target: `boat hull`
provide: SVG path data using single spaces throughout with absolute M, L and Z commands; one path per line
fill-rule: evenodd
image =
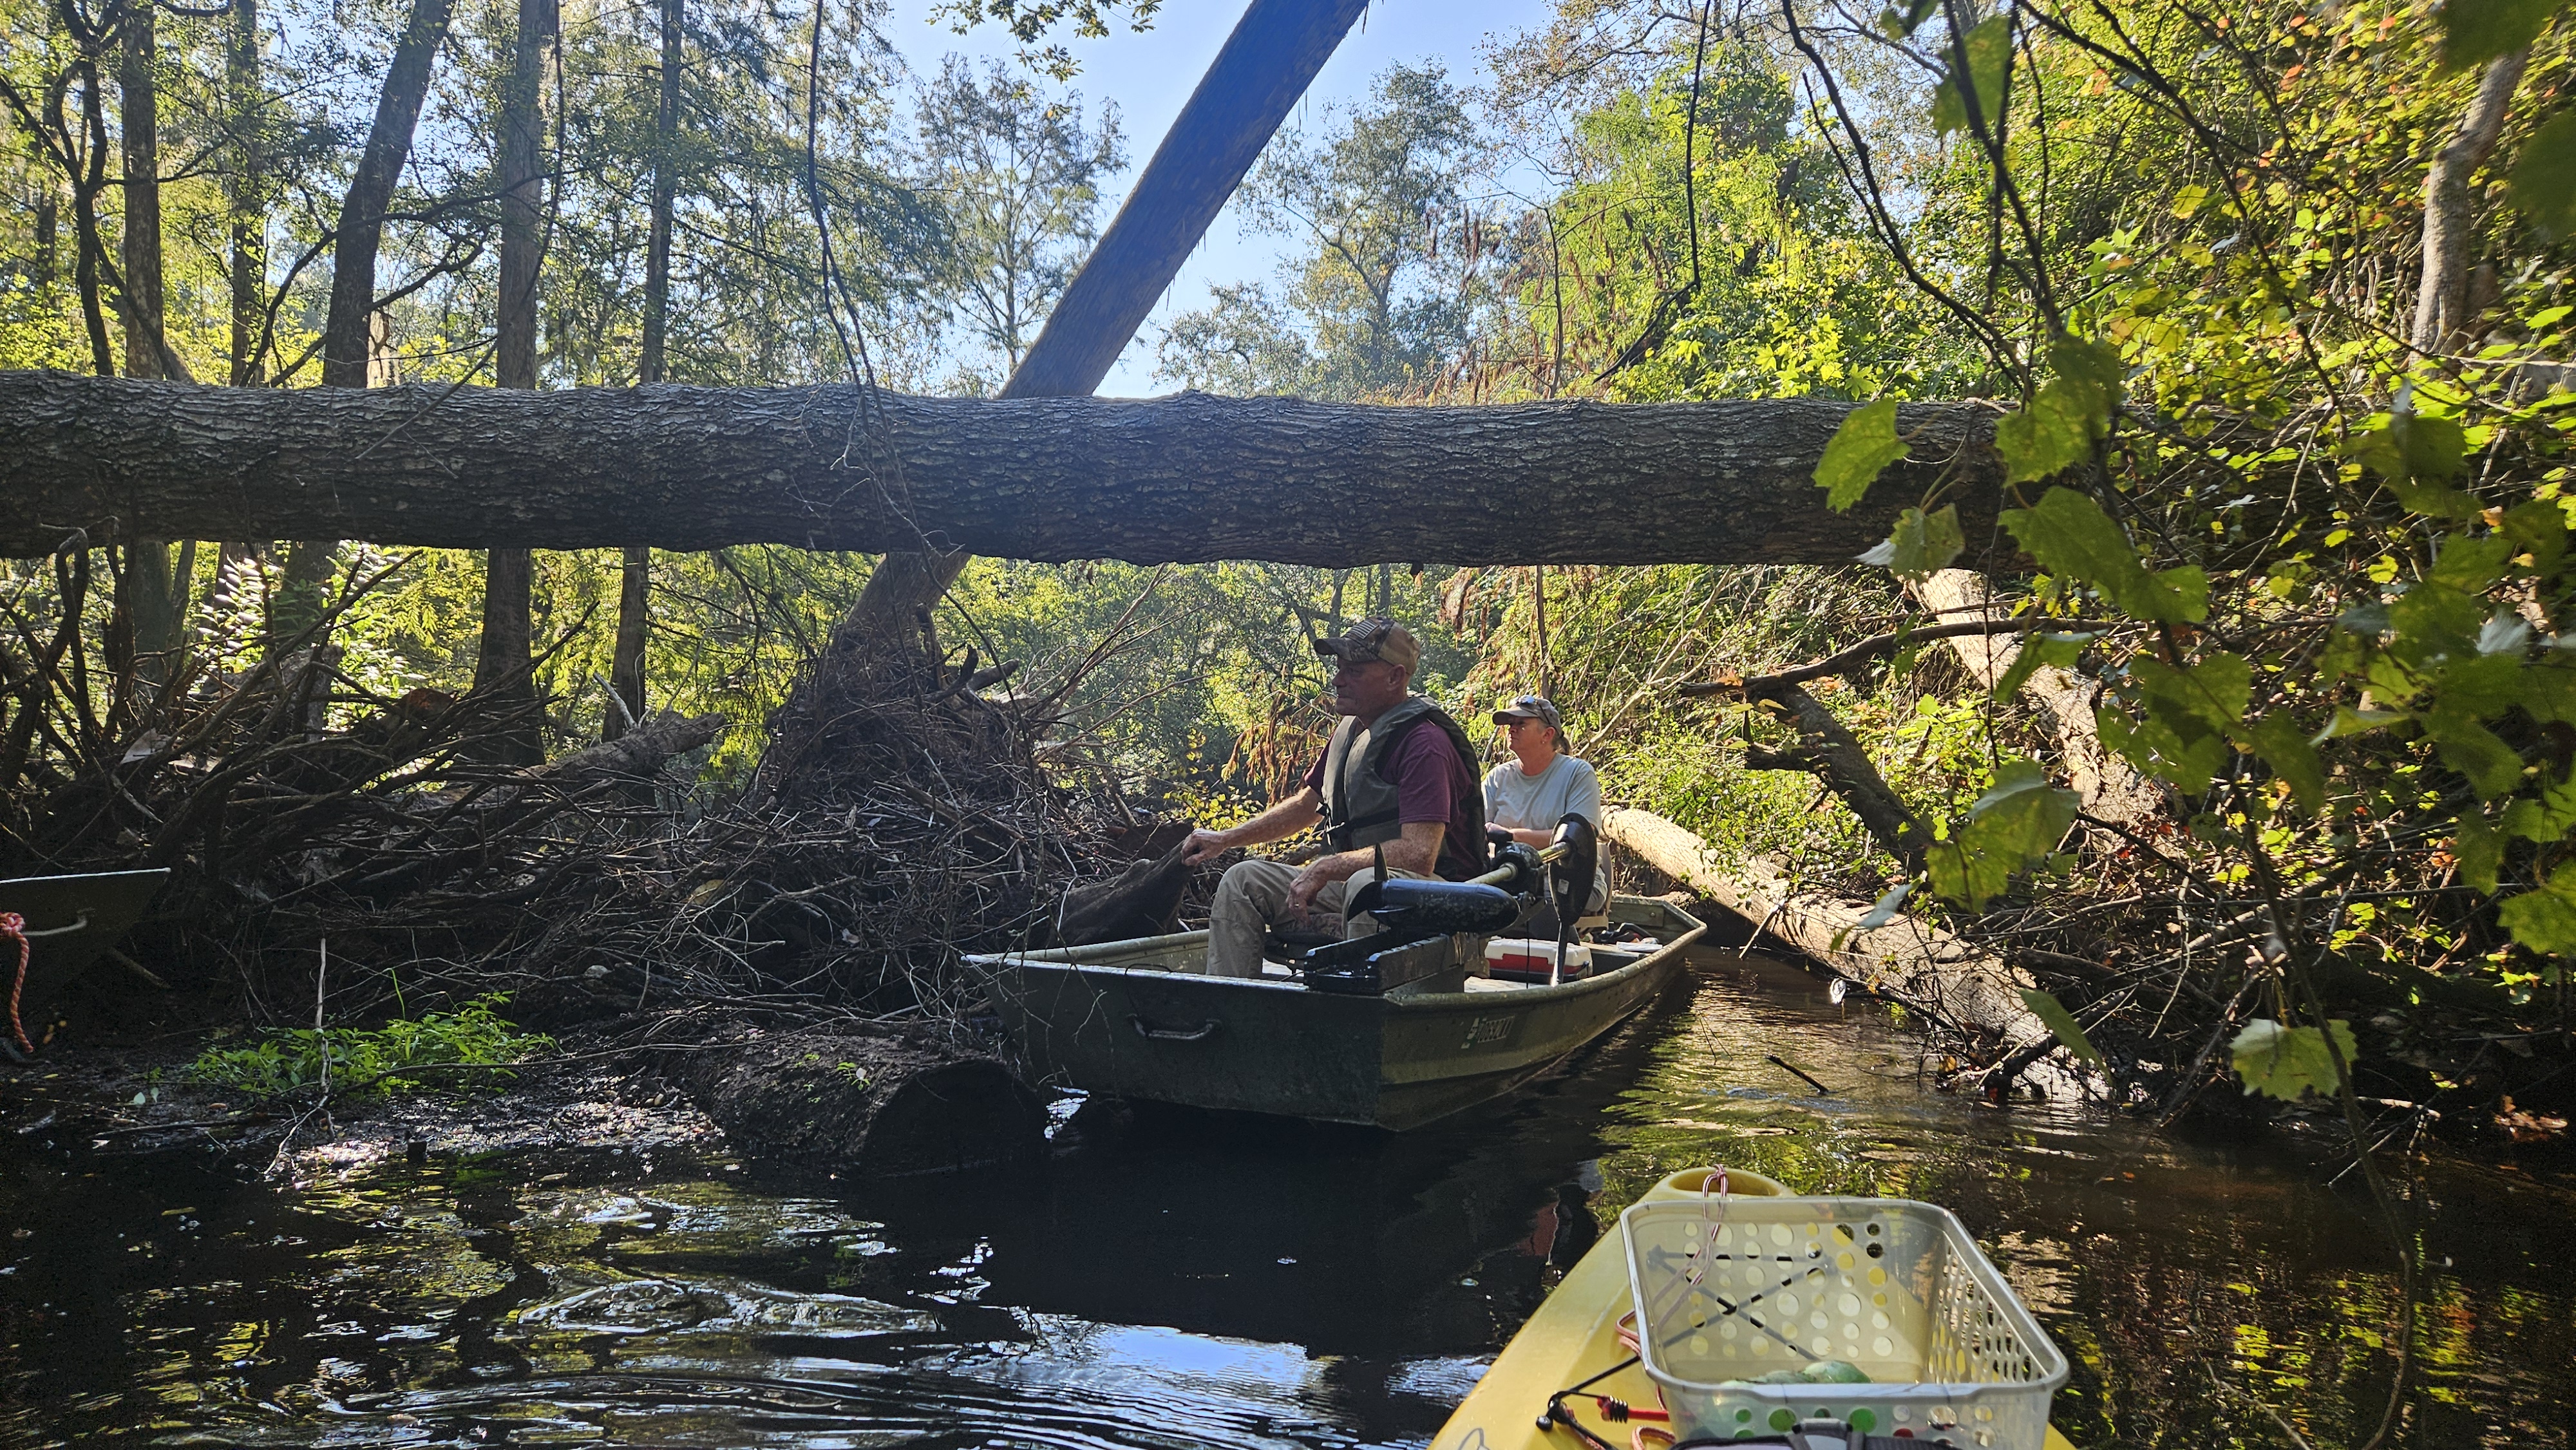
M 1612 917 L 1654 930 L 1661 945 L 1624 965 L 1560 986 L 1363 997 L 1311 991 L 1286 979 L 1218 979 L 1197 973 L 1204 932 L 1084 948 L 972 957 L 1034 1080 L 1119 1097 L 1405 1130 L 1509 1092 L 1633 1013 L 1672 981 L 1703 925 L 1663 900 L 1619 898 Z

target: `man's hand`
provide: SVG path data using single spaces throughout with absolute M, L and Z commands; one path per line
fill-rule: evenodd
M 1215 858 L 1234 846 L 1230 832 L 1204 829 L 1197 829 L 1189 836 L 1183 851 L 1184 864 L 1197 866 Z
M 1323 862 L 1316 862 L 1301 869 L 1292 881 L 1287 894 L 1287 908 L 1299 918 L 1311 918 L 1316 898 L 1325 887 L 1342 878 L 1317 870 Z

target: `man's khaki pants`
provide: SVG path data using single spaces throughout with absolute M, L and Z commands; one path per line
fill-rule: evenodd
M 1207 975 L 1247 978 L 1260 976 L 1267 930 L 1273 924 L 1303 925 L 1318 930 L 1337 928 L 1346 940 L 1376 931 L 1373 917 L 1344 918 L 1343 908 L 1350 894 L 1374 878 L 1374 870 L 1365 869 L 1344 881 L 1328 884 L 1316 895 L 1312 916 L 1303 922 L 1293 919 L 1288 904 L 1289 890 L 1300 868 L 1270 860 L 1249 858 L 1227 869 L 1216 890 L 1211 908 L 1211 933 L 1206 969 Z M 1420 873 L 1388 867 L 1388 876 L 1411 879 L 1432 879 Z

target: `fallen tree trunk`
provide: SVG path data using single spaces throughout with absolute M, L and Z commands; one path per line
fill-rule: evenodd
M 1871 905 L 1800 892 L 1776 866 L 1758 859 L 1732 870 L 1720 868 L 1696 833 L 1652 812 L 1614 807 L 1606 810 L 1601 835 L 1633 857 L 1783 941 L 1855 986 L 1927 1016 L 1966 1040 L 1997 1070 L 1977 1077 L 1976 1086 L 2002 1090 L 2053 1040 L 2049 1028 L 2024 1005 L 2018 990 L 2028 984 L 2007 965 L 1902 913 L 1874 929 L 1861 926 Z
M 1384 562 L 1842 562 L 1887 536 L 1896 512 L 1947 467 L 1967 475 L 1959 493 L 1967 535 L 1988 539 L 1998 496 L 1989 411 L 1974 404 L 1915 404 L 1899 412 L 1915 454 L 1847 515 L 1824 510 L 1810 473 L 1850 406 L 1808 399 L 1620 406 L 1575 401 L 1475 407 L 1376 407 L 1187 394 L 1158 400 L 916 398 L 850 388 L 712 389 L 675 386 L 535 392 L 418 386 L 364 391 L 234 389 L 28 371 L 0 374 L 0 554 L 42 555 L 79 538 L 353 538 L 400 546 L 579 548 L 642 545 L 688 551 L 759 542 L 866 551 L 938 548 L 1040 560 L 1106 557 L 1149 563 L 1249 558 L 1338 567 Z

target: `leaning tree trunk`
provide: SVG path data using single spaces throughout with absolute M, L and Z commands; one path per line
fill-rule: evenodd
M 1616 807 L 1605 810 L 1602 837 L 1628 855 L 1746 920 L 1759 936 L 1766 933 L 1796 949 L 1831 975 L 1928 1018 L 1952 1032 L 1981 1057 L 2017 1077 L 2054 1038 L 2018 994 L 2029 983 L 2009 966 L 1910 916 L 1900 914 L 1880 926 L 1863 927 L 1871 905 L 1800 890 L 1776 865 L 1756 858 L 1733 870 L 1720 867 L 1700 836 L 1658 814 Z
M 2421 278 L 2410 341 L 2417 350 L 2430 353 L 2448 350 L 2468 325 L 2469 250 L 2473 235 L 2469 178 L 2496 146 L 2530 55 L 2528 46 L 2488 61 L 2470 106 L 2453 136 L 2436 157 L 2426 176 Z
M 1108 557 L 1148 563 L 1254 558 L 1335 568 L 1392 562 L 1577 563 L 1839 562 L 1885 538 L 1901 505 L 1940 478 L 1959 500 L 1969 538 L 1990 538 L 2002 471 L 1991 448 L 1991 411 L 1974 404 L 1908 404 L 1898 415 L 1915 453 L 1849 514 L 1825 511 L 1810 473 L 1851 405 L 1812 399 L 1625 406 L 1567 402 L 1432 408 L 1321 404 L 1282 398 L 971 400 L 880 395 L 872 406 L 906 467 L 899 497 L 864 486 L 843 469 L 858 390 L 651 388 L 542 391 L 412 386 L 378 390 L 213 388 L 28 371 L 0 373 L 0 554 L 49 553 L 73 525 L 104 541 L 126 527 L 169 537 L 363 538 L 386 544 L 567 549 L 639 543 L 692 551 L 760 541 L 837 550 L 885 551 L 934 528 L 978 553 L 1041 560 Z
M 262 141 L 265 122 L 257 0 L 230 0 L 231 12 L 225 21 L 225 105 L 233 152 L 222 174 L 229 225 L 228 275 L 230 310 L 229 382 L 236 386 L 258 386 L 264 379 L 265 300 L 267 271 L 265 216 L 266 203 Z
M 2058 666 L 2041 666 L 2032 672 L 2020 692 L 2038 707 L 2085 812 L 2122 824 L 2136 825 L 2157 817 L 2164 804 L 2162 789 L 2102 743 L 2094 718 L 2099 683 Z M 1970 570 L 1950 569 L 1932 573 L 1916 591 L 1924 604 L 1944 623 L 2002 616 L 1992 606 L 1987 576 Z M 1954 636 L 1948 643 L 1973 679 L 1990 692 L 2017 661 L 2021 646 L 2008 634 Z
M 1366 0 L 1253 0 L 1119 211 L 1001 391 L 1005 399 L 1087 396 L 1094 392 L 1298 99 L 1366 6 Z M 845 643 L 903 632 L 954 583 L 973 550 L 926 529 L 881 564 L 837 633 Z
M 332 288 L 321 344 L 321 381 L 324 387 L 362 389 L 368 384 L 375 273 L 386 210 L 409 154 L 437 54 L 448 29 L 453 0 L 416 0 L 391 60 L 367 140 L 344 197 L 335 228 Z M 288 640 L 303 634 L 321 619 L 338 560 L 338 537 L 289 530 L 262 535 L 243 532 L 227 536 L 295 539 L 271 615 L 272 636 Z
M 495 379 L 502 389 L 537 389 L 537 295 L 541 258 L 543 79 L 555 36 L 555 0 L 519 0 L 513 70 L 505 92 L 499 165 L 502 219 L 495 335 Z M 532 557 L 528 549 L 495 546 L 487 550 L 485 595 L 473 692 L 508 723 L 492 738 L 504 763 L 525 765 L 544 758 L 533 673 Z

